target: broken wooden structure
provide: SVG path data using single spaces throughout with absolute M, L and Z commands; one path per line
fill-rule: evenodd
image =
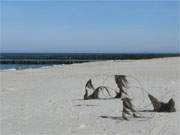
M 114 75 L 115 82 L 118 88 L 118 91 L 114 91 L 116 92 L 116 94 L 114 98 L 121 98 L 123 106 L 123 108 L 122 115 L 123 119 L 128 120 L 128 118 L 129 116 L 138 117 L 138 113 L 139 114 L 134 108 L 131 102 L 132 98 L 131 100 L 128 96 L 127 90 L 128 88 L 128 81 L 125 75 Z M 148 92 L 148 96 L 152 104 L 154 109 L 152 110 L 155 112 L 174 112 L 176 111 L 175 107 L 175 103 L 173 99 L 172 98 L 166 103 L 160 101 L 156 98 L 150 94 Z M 86 83 L 85 88 L 84 100 L 93 99 L 99 99 L 99 92 L 105 90 L 108 94 L 110 97 L 109 89 L 105 86 L 100 86 L 96 88 L 93 86 L 92 81 L 90 78 Z M 92 91 L 92 94 L 90 94 L 89 95 L 88 90 Z M 125 97 L 121 95 L 126 95 Z
M 115 81 L 119 89 L 119 92 L 116 92 L 116 94 L 115 98 L 121 98 L 123 93 L 127 94 L 125 91 L 126 87 L 127 89 L 127 84 L 128 82 L 125 75 L 115 75 Z
M 100 86 L 96 88 L 93 86 L 92 81 L 90 78 L 86 84 L 85 89 L 84 100 L 93 99 L 98 99 L 99 97 L 99 92 L 103 90 L 107 90 L 105 91 L 110 95 L 108 88 L 104 86 Z M 88 95 L 88 89 L 92 90 L 93 91 L 92 94 Z
M 131 99 L 127 97 L 121 99 L 123 104 L 122 118 L 126 120 L 129 120 L 129 116 L 130 118 L 131 116 L 135 118 L 136 118 L 140 117 L 138 112 L 136 110 L 131 102 L 132 99 Z
M 173 99 L 171 98 L 167 103 L 163 103 L 165 102 L 160 101 L 156 98 L 150 94 L 148 94 L 148 96 L 152 104 L 154 109 L 153 110 L 153 111 L 158 112 L 175 112 L 176 111 L 175 107 L 175 103 Z

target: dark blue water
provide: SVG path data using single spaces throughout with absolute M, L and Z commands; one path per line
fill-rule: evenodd
M 89 53 L 0 53 L 0 70 L 8 70 L 6 69 L 13 70 L 20 70 L 30 68 L 40 68 L 47 67 L 55 65 L 69 64 L 78 63 L 88 62 L 92 61 L 105 60 L 119 60 L 138 59 L 147 59 L 152 58 L 167 57 L 171 57 L 180 56 L 180 54 L 171 54 L 167 53 L 159 54 L 155 54 L 151 53 L 147 54 L 133 54 L 127 53 L 129 54 L 115 53 Z

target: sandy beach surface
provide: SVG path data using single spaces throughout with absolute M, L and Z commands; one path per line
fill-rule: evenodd
M 146 60 L 105 61 L 99 62 L 93 62 L 80 64 L 64 65 L 56 67 L 33 69 L 29 69 L 14 71 L 1 71 L 0 74 L 1 78 L 0 85 L 0 95 L 1 105 L 0 109 L 1 131 L 1 135 L 82 135 L 147 135 L 180 135 L 180 126 L 179 111 L 180 106 L 179 102 L 180 80 L 180 57 L 175 57 L 173 58 L 162 58 Z M 114 74 L 123 74 L 128 76 L 132 86 L 129 91 L 132 93 L 133 101 L 132 101 L 136 107 L 144 117 L 142 118 L 132 118 L 128 121 L 122 119 L 122 103 L 120 99 L 109 99 L 105 92 L 100 95 L 106 97 L 100 100 L 83 100 L 84 91 L 84 87 L 88 79 L 91 78 L 95 86 L 101 85 L 105 85 L 110 87 L 116 89 L 113 78 Z M 147 91 L 163 101 L 166 102 L 172 97 L 175 101 L 177 111 L 173 113 L 158 113 L 149 111 L 152 107 L 148 98 L 147 93 L 135 87 L 140 85 Z

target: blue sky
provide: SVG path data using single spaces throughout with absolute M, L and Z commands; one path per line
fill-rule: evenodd
M 2 36 L 1 49 L 2 52 L 76 52 L 89 52 L 102 53 L 100 52 L 119 53 L 148 53 L 155 52 L 153 53 L 164 52 L 179 52 L 179 24 L 178 2 L 174 1 L 167 1 L 155 2 L 151 1 L 147 2 L 143 1 L 126 2 L 120 1 L 112 2 L 108 1 L 104 2 L 76 1 L 72 2 L 52 1 L 31 1 L 27 2 L 20 1 L 1 2 L 2 11 L 1 16 L 1 24 L 2 28 L 1 32 Z

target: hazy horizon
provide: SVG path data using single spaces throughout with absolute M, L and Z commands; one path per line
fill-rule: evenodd
M 61 1 L 18 1 L 1 1 L 1 28 L 1 52 L 30 53 L 86 53 L 179 53 L 179 1 L 158 1 L 160 2 L 152 1 L 114 1 L 112 2 L 108 1 L 104 2 L 76 1 L 69 1 L 65 2 Z
M 17 54 L 15 53 L 20 54 L 49 54 L 47 53 L 52 54 L 180 54 L 180 52 L 124 52 L 126 53 L 122 52 L 5 52 L 1 51 L 0 54 L 6 54 L 10 53 L 8 54 L 14 54 L 12 53 Z

